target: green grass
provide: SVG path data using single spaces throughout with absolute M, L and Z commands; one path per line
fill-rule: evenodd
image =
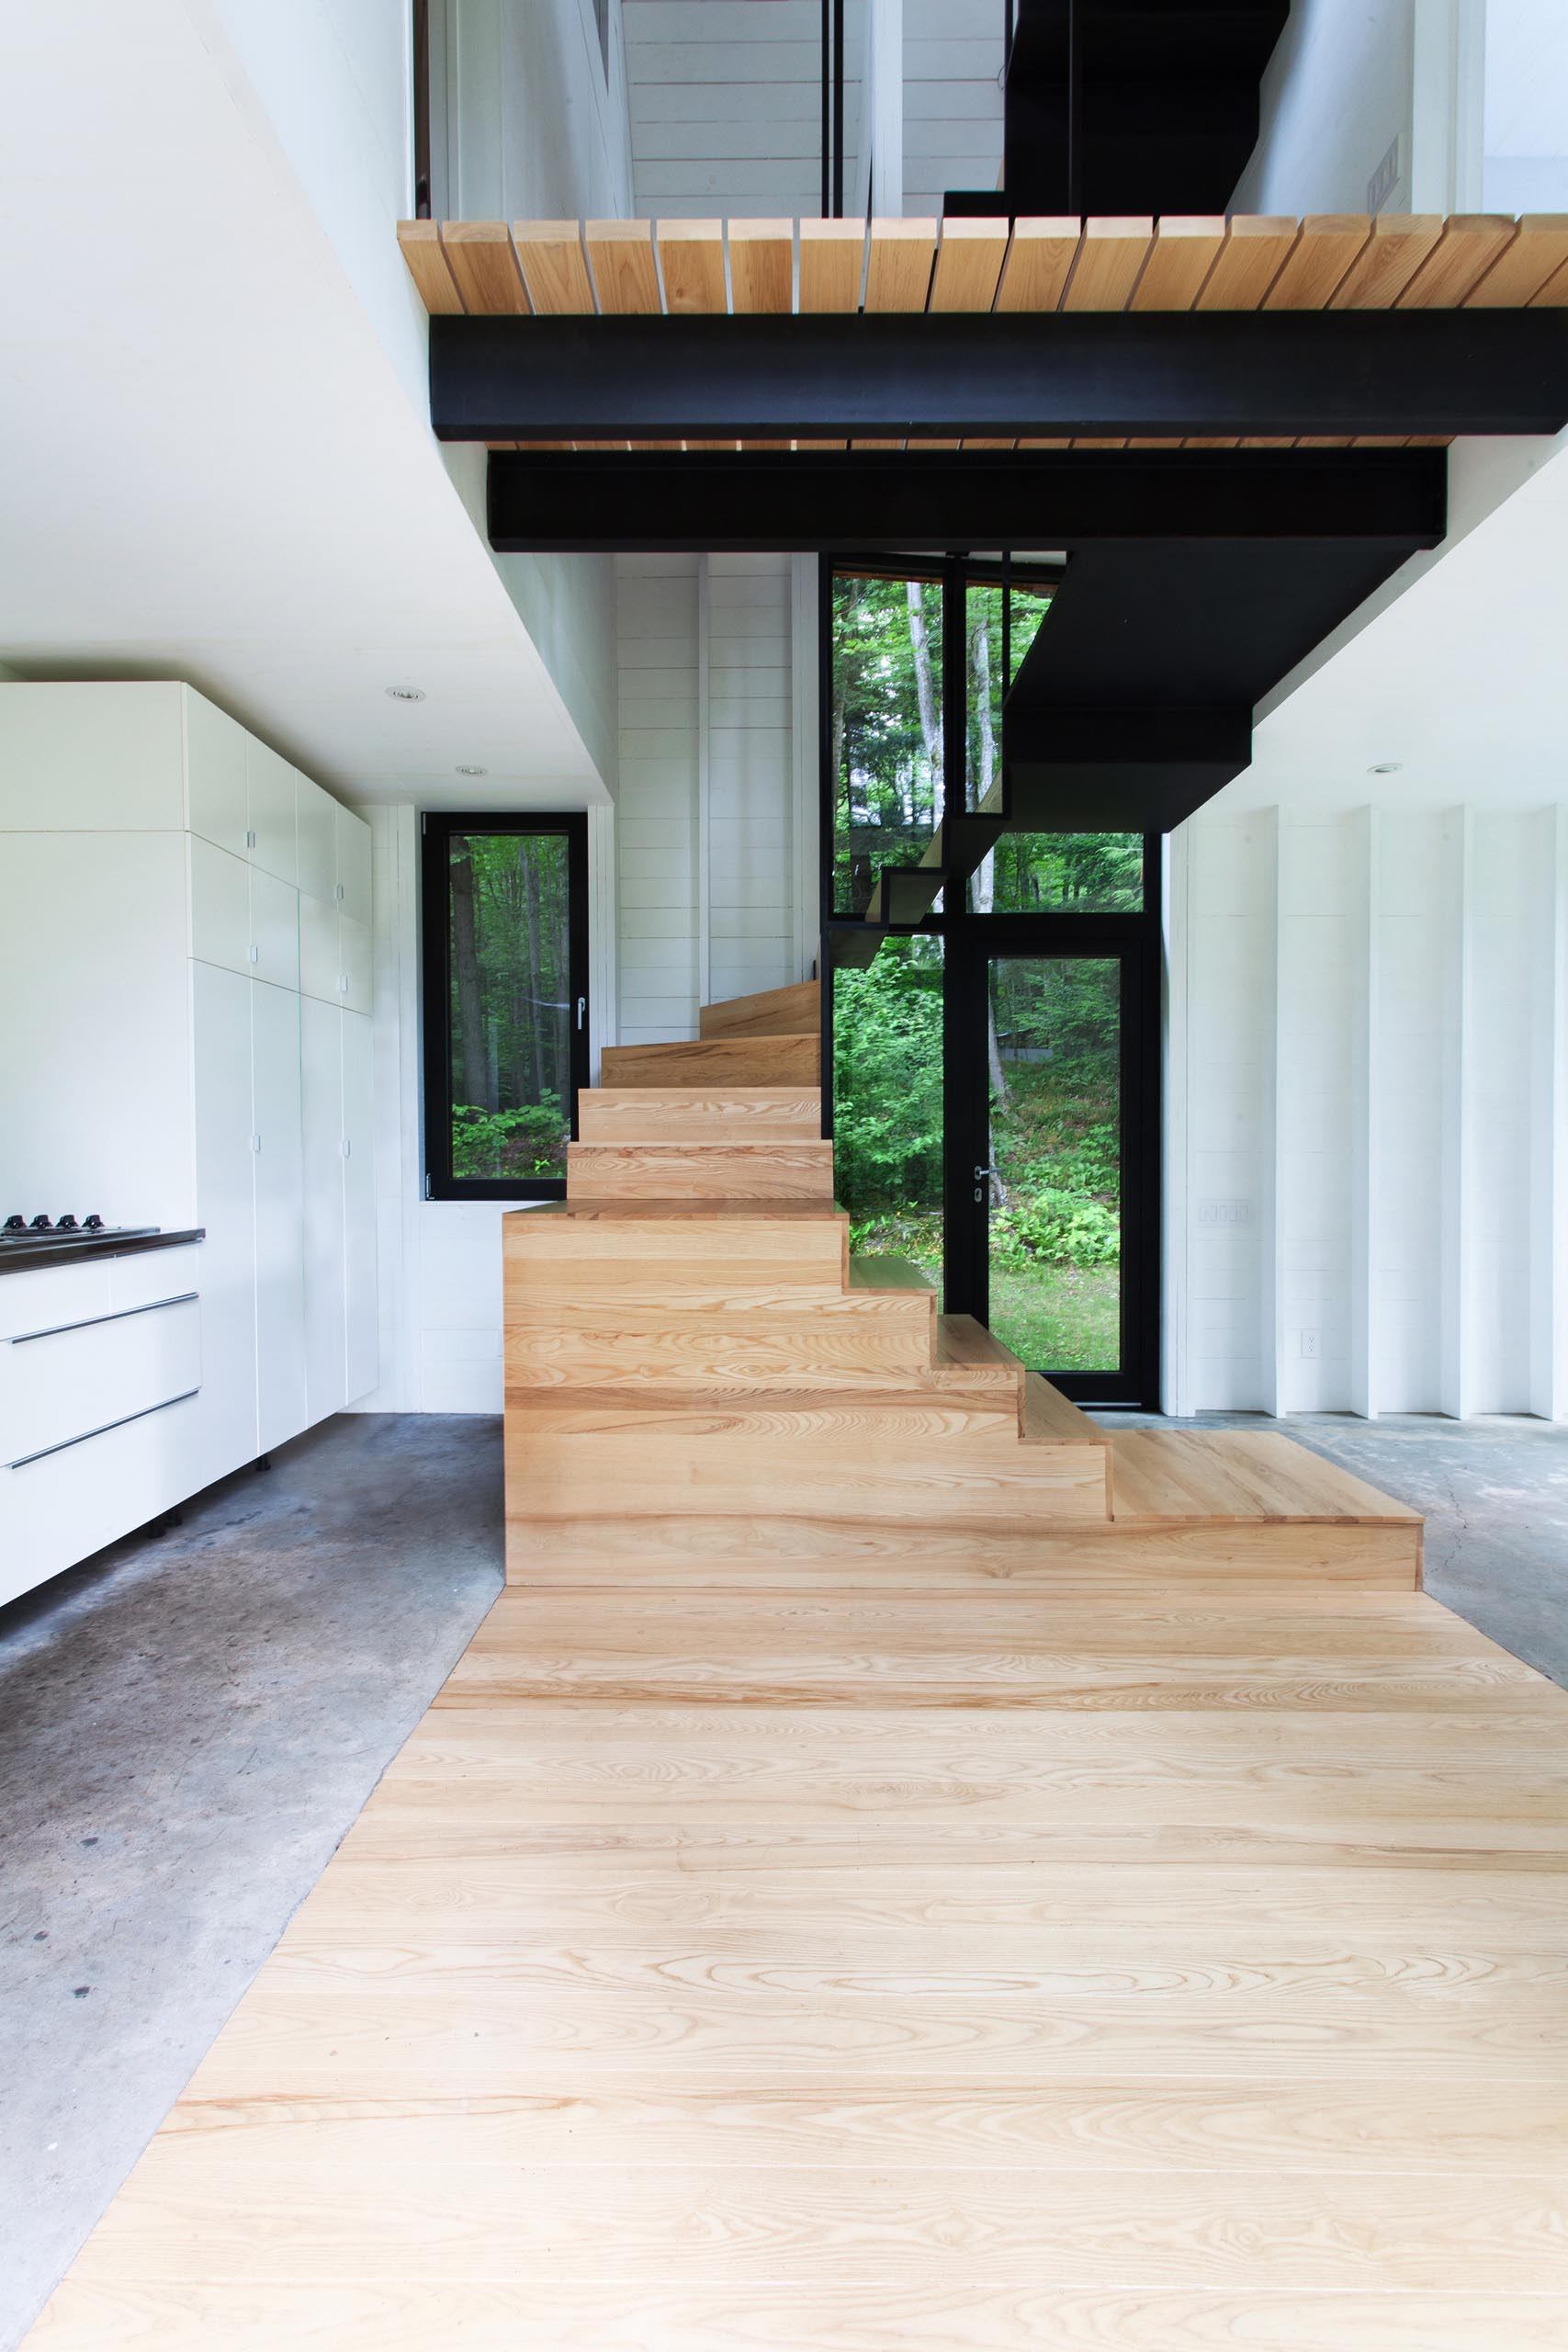
M 1081 1268 L 1043 1264 L 1023 1271 L 993 1267 L 990 1281 L 990 1328 L 998 1339 L 1031 1368 L 1044 1371 L 1103 1371 L 1117 1368 L 1120 1357 L 1120 1276 L 1116 1268 Z
M 1116 1369 L 1120 1359 L 1120 1275 L 1116 1267 L 1077 1267 L 1038 1262 L 1020 1270 L 993 1265 L 990 1279 L 990 1326 L 997 1337 L 1030 1368 L 1043 1371 L 1103 1371 Z M 940 1227 L 929 1216 L 912 1216 L 907 1218 L 886 1218 L 854 1227 L 852 1246 L 857 1253 L 899 1256 L 918 1267 L 942 1295 L 942 1272 Z

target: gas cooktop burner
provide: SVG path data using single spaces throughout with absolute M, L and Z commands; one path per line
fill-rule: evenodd
M 0 1227 L 0 1247 L 22 1247 L 55 1244 L 64 1241 L 78 1244 L 92 1241 L 122 1241 L 129 1238 L 141 1238 L 157 1233 L 158 1227 L 107 1228 L 101 1216 L 94 1213 L 79 1222 L 74 1214 L 67 1213 L 53 1220 L 41 1213 L 29 1220 L 18 1214 L 8 1215 Z

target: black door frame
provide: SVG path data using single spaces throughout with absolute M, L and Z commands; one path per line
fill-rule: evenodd
M 1162 1185 L 1163 836 L 1144 835 L 1144 908 L 1129 913 L 933 914 L 908 934 L 943 938 L 943 1174 L 944 1301 L 947 1310 L 987 1319 L 988 1262 L 972 1197 L 976 1139 L 987 1137 L 989 1111 L 983 1022 L 986 958 L 996 951 L 1037 956 L 1118 956 L 1123 959 L 1122 1085 L 1122 1365 L 1117 1374 L 1055 1373 L 1052 1384 L 1077 1401 L 1160 1410 Z M 837 572 L 942 582 L 943 600 L 942 740 L 960 748 L 943 780 L 944 804 L 965 805 L 964 582 L 969 577 L 999 583 L 1006 575 L 998 560 L 882 552 L 820 558 L 818 611 L 819 874 L 823 988 L 821 1057 L 823 1134 L 831 1139 L 833 1128 L 832 933 L 864 933 L 864 919 L 842 914 L 834 904 L 838 789 L 831 748 L 832 581 Z M 1051 566 L 1022 563 L 1012 573 L 1014 586 L 1043 585 L 1055 577 Z
M 424 1177 L 424 1198 L 434 1200 L 538 1200 L 565 1198 L 565 1177 L 519 1180 L 457 1179 L 452 1173 L 448 842 L 453 835 L 468 832 L 563 837 L 568 842 L 570 990 L 577 1016 L 570 1026 L 571 1054 L 570 1137 L 578 1136 L 578 1093 L 590 1083 L 588 832 L 586 813 L 452 812 L 442 810 L 421 814 L 421 900 Z
M 1116 1372 L 1066 1372 L 1042 1365 L 1060 1392 L 1082 1403 L 1159 1410 L 1161 1177 L 1160 1115 L 1161 953 L 1158 932 L 1159 836 L 1145 837 L 1145 913 L 963 916 L 947 926 L 944 965 L 944 1225 L 945 1293 L 948 1308 L 989 1324 L 988 1204 L 976 1201 L 975 1167 L 989 1161 L 989 1079 L 985 1041 L 988 964 L 992 958 L 1115 960 L 1120 964 L 1121 1323 L 1120 1361 Z M 1147 911 L 1152 891 L 1156 920 Z

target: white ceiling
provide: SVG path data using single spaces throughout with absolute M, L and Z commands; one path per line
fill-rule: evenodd
M 459 500 L 428 426 L 414 369 L 393 364 L 259 107 L 198 0 L 52 0 L 50 7 L 6 11 L 5 174 L 0 179 L 0 309 L 7 323 L 0 385 L 0 660 L 24 676 L 186 676 L 321 780 L 359 800 L 471 801 L 476 786 L 453 774 L 460 762 L 486 768 L 485 796 L 578 805 L 605 797 L 584 744 Z M 392 703 L 386 686 L 422 687 L 423 703 Z
M 1525 809 L 1568 797 L 1568 434 L 1552 442 L 1458 445 L 1451 454 L 1453 536 L 1436 555 L 1416 560 L 1283 688 L 1256 729 L 1254 765 L 1209 806 L 1216 817 L 1280 801 L 1341 808 L 1370 804 L 1392 809 L 1459 805 Z M 1370 775 L 1374 763 L 1399 762 L 1396 775 Z

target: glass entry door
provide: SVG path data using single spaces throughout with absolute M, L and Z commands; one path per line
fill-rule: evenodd
M 997 924 L 963 943 L 949 1043 L 949 1301 L 974 1314 L 1029 1366 L 1082 1401 L 1144 1405 L 1157 1397 L 1156 1310 L 1153 1294 L 1157 1178 L 1148 1161 L 1151 1105 L 1143 1052 L 1149 1011 L 1145 952 L 1077 920 L 1070 945 L 995 938 Z

